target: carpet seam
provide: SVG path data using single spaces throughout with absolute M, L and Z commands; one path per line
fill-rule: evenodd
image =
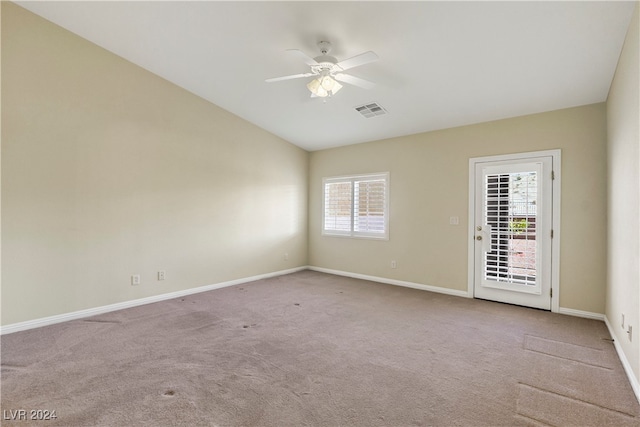
M 630 414 L 622 411 L 610 408 L 605 407 L 582 399 L 569 396 L 560 393 L 545 389 L 521 382 L 516 383 L 522 386 L 527 387 L 543 392 L 551 394 L 569 399 L 589 405 L 601 409 L 619 414 L 632 419 L 636 419 L 637 418 L 634 414 Z
M 557 340 L 543 337 L 531 334 L 524 334 L 525 338 L 529 337 L 536 338 L 547 341 L 550 341 L 563 344 L 568 344 L 573 346 L 585 348 L 594 350 L 599 351 L 604 351 L 603 349 L 589 346 L 585 346 L 580 344 L 576 344 L 564 341 Z
M 527 341 L 528 337 L 538 338 L 538 339 L 555 342 L 561 344 L 566 344 L 584 348 L 598 351 L 603 352 L 604 350 L 592 347 L 569 343 L 567 342 L 550 339 L 529 334 L 525 334 L 523 342 L 523 350 L 548 356 L 581 364 L 588 366 L 607 370 L 611 371 L 615 370 L 612 367 L 585 362 L 567 357 L 556 355 L 542 351 L 533 349 L 527 347 Z
M 613 371 L 614 369 L 609 367 L 593 364 L 565 357 L 555 355 L 536 350 L 526 348 L 523 350 L 547 356 L 581 364 L 586 366 L 598 368 L 610 371 Z
M 525 415 L 519 412 L 518 412 L 515 414 L 519 417 L 534 421 L 535 422 L 545 426 L 553 427 L 557 427 L 553 424 L 548 424 L 548 423 L 537 419 L 527 415 Z

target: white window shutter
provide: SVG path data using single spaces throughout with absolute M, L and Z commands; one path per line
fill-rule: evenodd
M 324 188 L 324 230 L 339 233 L 344 232 L 348 233 L 351 229 L 352 207 L 352 186 L 351 182 L 326 182 Z
M 383 239 L 388 239 L 388 188 L 389 184 L 387 173 L 360 176 L 323 178 L 323 235 L 339 235 L 355 237 L 363 237 Z

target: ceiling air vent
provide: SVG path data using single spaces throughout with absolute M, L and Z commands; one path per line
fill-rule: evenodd
M 381 106 L 374 102 L 360 106 L 354 108 L 361 114 L 366 118 L 370 118 L 373 117 L 387 114 L 387 111 Z

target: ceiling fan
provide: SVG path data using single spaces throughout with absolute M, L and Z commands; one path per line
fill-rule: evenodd
M 343 71 L 375 61 L 379 58 L 374 52 L 368 51 L 345 60 L 339 61 L 334 57 L 328 55 L 331 50 L 331 43 L 326 41 L 319 41 L 318 46 L 322 55 L 312 58 L 298 49 L 288 49 L 287 51 L 297 56 L 312 68 L 310 72 L 267 79 L 265 81 L 271 83 L 286 80 L 315 76 L 316 78 L 309 82 L 307 86 L 313 97 L 324 97 L 331 96 L 338 92 L 342 87 L 341 82 L 349 84 L 366 89 L 370 89 L 376 85 L 366 80 L 343 72 Z

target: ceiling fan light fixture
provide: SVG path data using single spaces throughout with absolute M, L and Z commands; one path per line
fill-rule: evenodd
M 333 87 L 335 81 L 329 76 L 325 76 L 321 77 L 320 81 L 321 87 L 327 91 L 331 91 Z
M 324 97 L 333 95 L 339 91 L 343 86 L 335 80 L 329 75 L 325 75 L 317 78 L 308 83 L 307 87 L 312 94 L 319 97 Z
M 317 96 L 322 96 L 326 96 L 326 92 L 321 86 L 321 84 L 320 79 L 316 78 L 311 81 L 307 84 L 307 87 L 311 93 Z M 319 92 L 325 92 L 325 94 L 324 95 L 320 95 Z

